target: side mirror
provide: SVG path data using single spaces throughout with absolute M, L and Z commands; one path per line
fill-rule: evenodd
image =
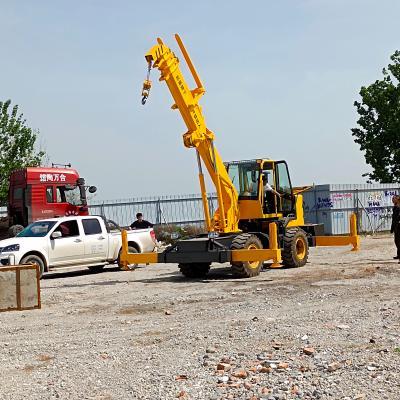
M 95 193 L 97 191 L 97 187 L 93 186 L 90 186 L 88 190 L 90 194 L 91 193 Z
M 56 239 L 62 237 L 62 235 L 60 231 L 55 231 L 51 234 L 51 238 L 54 239 Z

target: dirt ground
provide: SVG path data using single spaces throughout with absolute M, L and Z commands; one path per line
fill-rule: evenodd
M 311 250 L 310 261 L 304 268 L 295 269 L 266 270 L 256 278 L 240 280 L 231 278 L 228 268 L 213 268 L 207 280 L 187 280 L 180 275 L 176 265 L 143 266 L 132 272 L 124 272 L 111 267 L 96 275 L 86 270 L 66 270 L 50 273 L 41 281 L 42 310 L 0 313 L 0 399 L 253 399 L 400 399 L 400 265 L 394 259 L 393 239 L 389 235 L 363 238 L 361 252 L 350 252 L 349 248 L 320 248 Z

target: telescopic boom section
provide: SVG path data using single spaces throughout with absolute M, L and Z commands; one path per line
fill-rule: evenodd
M 160 81 L 165 81 L 175 102 L 171 108 L 179 110 L 188 130 L 183 136 L 183 142 L 186 147 L 196 149 L 199 169 L 199 175 L 206 225 L 209 232 L 214 231 L 222 233 L 234 232 L 238 231 L 239 212 L 238 207 L 238 194 L 228 174 L 221 158 L 214 144 L 214 133 L 207 128 L 201 107 L 198 102 L 205 90 L 186 50 L 179 36 L 175 35 L 178 44 L 197 86 L 194 90 L 190 90 L 179 66 L 179 60 L 171 50 L 158 38 L 158 44 L 151 48 L 145 57 L 148 63 L 149 70 L 157 67 L 161 73 Z M 201 161 L 202 160 L 216 188 L 218 199 L 218 208 L 211 220 L 210 218 L 207 197 Z M 143 87 L 143 104 L 146 100 L 152 84 L 147 77 Z

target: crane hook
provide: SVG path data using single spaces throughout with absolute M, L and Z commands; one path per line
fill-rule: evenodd
M 142 94 L 142 99 L 141 101 L 142 105 L 146 105 L 145 104 L 149 95 L 152 84 L 151 80 L 149 79 L 150 77 L 150 73 L 152 65 L 150 61 L 148 64 L 148 67 L 147 76 L 143 83 Z

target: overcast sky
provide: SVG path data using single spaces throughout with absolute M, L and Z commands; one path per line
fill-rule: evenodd
M 165 83 L 158 83 L 158 70 L 151 72 L 154 85 L 146 107 L 140 104 L 140 91 L 147 71 L 144 55 L 159 35 L 174 51 L 178 48 L 172 35 L 176 32 L 181 35 L 207 90 L 201 101 L 208 126 L 216 135 L 216 145 L 224 160 L 248 159 L 262 157 L 288 160 L 294 185 L 365 182 L 361 175 L 368 170 L 358 146 L 353 141 L 350 130 L 356 124 L 357 116 L 353 103 L 357 98 L 360 87 L 380 78 L 382 68 L 388 64 L 390 55 L 400 47 L 400 1 L 337 0 L 333 1 L 200 1 L 43 1 L 0 1 L 1 51 L 0 78 L 0 99 L 19 104 L 30 126 L 40 131 L 39 142 L 48 154 L 50 162 L 71 163 L 89 183 L 98 186 L 97 199 L 116 199 L 155 195 L 198 193 L 197 167 L 194 150 L 184 148 L 181 135 L 186 131 L 179 113 L 170 109 L 172 100 Z

